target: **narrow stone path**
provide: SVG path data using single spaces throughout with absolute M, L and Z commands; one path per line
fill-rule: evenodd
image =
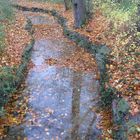
M 94 140 L 101 139 L 101 131 L 98 126 L 101 119 L 101 117 L 97 112 L 98 106 L 99 84 L 97 71 L 97 67 L 92 55 L 88 53 L 83 49 L 77 46 L 73 43 L 67 40 L 64 36 L 61 28 L 53 17 L 45 14 L 34 13 L 28 12 L 24 12 L 24 14 L 27 18 L 31 20 L 34 28 L 34 32 L 35 44 L 32 52 L 31 59 L 31 66 L 27 75 L 25 83 L 25 88 L 21 92 L 21 101 L 17 100 L 10 103 L 15 106 L 17 110 L 21 110 L 21 104 L 24 104 L 23 110 L 25 110 L 25 112 L 20 123 L 16 123 L 6 127 L 5 133 L 4 140 L 56 140 Z M 15 119 L 20 119 L 22 113 L 14 110 L 15 111 L 11 112 Z

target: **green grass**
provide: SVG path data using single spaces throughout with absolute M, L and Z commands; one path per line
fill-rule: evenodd
M 0 24 L 0 55 L 2 53 L 5 47 L 4 41 L 5 43 L 4 39 L 5 35 L 4 30 L 4 25 Z
M 7 20 L 5 19 L 11 20 L 13 17 L 13 10 L 10 2 L 8 1 L 10 0 L 0 0 L 0 21 L 3 20 Z
M 14 16 L 12 7 L 9 1 L 10 0 L 0 0 L 0 55 L 2 53 L 5 47 L 5 39 L 4 26 L 4 22 L 7 21 L 11 21 L 12 20 Z

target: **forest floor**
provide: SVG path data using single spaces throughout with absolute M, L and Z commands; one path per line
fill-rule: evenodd
M 21 85 L 21 89 L 14 94 L 9 102 L 5 107 L 7 115 L 0 120 L 1 127 L 0 128 L 0 135 L 2 139 L 8 139 L 12 140 L 19 139 L 45 139 L 79 139 L 79 138 L 86 139 L 90 139 L 94 137 L 96 139 L 106 136 L 111 137 L 108 132 L 111 128 L 111 110 L 110 111 L 103 110 L 97 105 L 100 100 L 99 93 L 99 80 L 96 62 L 92 55 L 87 52 L 86 51 L 64 37 L 62 28 L 52 16 L 44 14 L 28 12 L 17 12 L 16 28 L 10 28 L 9 32 L 15 30 L 15 31 L 10 34 L 12 37 L 12 43 L 16 43 L 15 39 L 18 38 L 19 44 L 12 45 L 11 51 L 19 54 L 16 60 L 9 59 L 8 64 L 19 64 L 23 48 L 22 46 L 31 39 L 24 29 L 26 20 L 26 18 L 30 19 L 32 22 L 34 30 L 33 38 L 35 39 L 35 44 L 32 52 L 31 59 L 28 69 L 27 77 L 24 84 Z M 14 58 L 15 54 L 9 53 L 9 57 Z M 101 132 L 100 129 L 104 130 L 104 136 L 101 136 Z M 94 135 L 90 132 L 94 129 Z M 15 35 L 21 36 L 21 39 L 20 39 Z M 7 46 L 7 50 L 11 47 Z M 22 48 L 22 49 L 15 50 L 18 48 Z
M 0 67 L 5 66 L 16 66 L 20 64 L 20 61 L 23 50 L 29 42 L 31 38 L 29 34 L 24 29 L 27 17 L 32 20 L 35 31 L 33 36 L 36 42 L 33 50 L 29 67 L 29 72 L 27 75 L 27 80 L 23 86 L 24 90 L 20 91 L 21 94 L 16 93 L 11 100 L 6 106 L 8 112 L 6 118 L 0 122 L 1 125 L 0 134 L 3 138 L 8 139 L 20 138 L 15 133 L 18 129 L 19 133 L 19 136 L 31 139 L 45 137 L 49 139 L 51 137 L 58 139 L 66 136 L 66 132 L 60 128 L 50 129 L 46 126 L 43 121 L 49 122 L 51 128 L 55 125 L 59 127 L 58 122 L 63 120 L 59 119 L 59 115 L 62 115 L 64 119 L 62 125 L 64 130 L 64 123 L 67 124 L 65 129 L 70 131 L 69 122 L 70 105 L 77 110 L 75 118 L 78 113 L 77 106 L 78 108 L 78 103 L 73 102 L 73 105 L 69 104 L 75 99 L 78 100 L 77 96 L 70 95 L 72 88 L 69 84 L 74 82 L 77 87 L 75 90 L 78 94 L 81 90 L 82 97 L 85 102 L 89 102 L 88 106 L 90 106 L 90 101 L 88 100 L 96 97 L 91 97 L 91 92 L 98 92 L 96 87 L 91 86 L 98 84 L 98 75 L 96 63 L 93 57 L 87 52 L 66 39 L 63 35 L 62 29 L 52 17 L 37 13 L 35 14 L 28 12 L 20 12 L 18 11 L 16 15 L 16 24 L 7 24 L 6 35 L 6 41 L 7 47 L 5 53 L 1 56 Z M 128 31 L 128 27 L 124 25 L 120 26 L 117 32 L 112 32 L 113 25 L 102 13 L 99 9 L 96 11 L 93 19 L 88 22 L 87 25 L 80 29 L 73 28 L 74 22 L 72 11 L 65 11 L 63 5 L 59 4 L 33 2 L 29 2 L 24 0 L 17 1 L 19 5 L 30 7 L 36 7 L 46 9 L 54 9 L 60 13 L 64 17 L 68 20 L 67 24 L 70 29 L 86 36 L 95 44 L 105 44 L 113 50 L 110 57 L 110 65 L 107 65 L 108 71 L 111 77 L 109 82 L 112 87 L 115 87 L 130 104 L 130 112 L 133 117 L 139 115 L 140 105 L 140 87 L 139 62 L 140 58 L 138 52 L 140 52 L 140 42 L 136 33 L 134 32 L 125 36 L 119 33 L 123 31 Z M 98 116 L 102 116 L 99 124 L 99 117 L 97 117 L 97 128 L 94 128 L 97 132 L 95 136 L 97 136 L 101 133 L 98 130 L 100 128 L 104 129 L 106 137 L 110 137 L 111 121 L 106 121 L 111 119 L 110 112 L 106 113 L 102 110 L 98 113 L 93 111 L 91 117 L 92 118 L 87 118 L 93 120 L 94 113 Z M 53 95 L 53 93 L 57 95 L 56 91 L 59 92 L 65 91 L 66 94 L 60 97 L 61 101 L 66 100 L 67 102 L 58 103 L 58 106 L 50 106 L 51 102 L 59 102 Z M 140 135 L 136 132 L 135 138 L 130 136 L 130 140 L 140 139 Z M 83 137 L 85 137 L 87 128 L 83 126 L 81 129 L 84 131 Z M 88 107 L 83 105 L 79 102 L 82 107 L 81 109 L 86 111 Z M 85 79 L 82 84 L 75 81 L 79 81 L 79 79 Z M 22 136 L 24 128 L 26 131 L 26 136 Z M 59 84 L 63 84 L 62 89 L 58 89 Z M 40 81 L 49 81 L 46 85 Z M 44 94 L 39 98 L 40 91 Z M 43 97 L 50 100 L 47 104 L 45 99 Z M 46 95 L 46 92 L 41 91 L 46 91 L 51 95 Z M 55 82 L 53 81 L 54 77 L 57 78 Z M 22 102 L 17 101 L 20 97 Z M 51 87 L 46 90 L 46 86 Z M 69 133 L 73 134 L 72 129 Z M 41 112 L 43 116 L 39 117 Z M 18 113 L 14 111 L 18 109 Z M 53 135 L 54 131 L 57 135 Z M 67 94 L 69 99 L 66 99 Z M 82 116 L 85 116 L 82 111 Z M 67 51 L 66 48 L 63 46 L 67 46 Z M 74 79 L 76 76 L 78 79 Z M 68 85 L 64 85 L 65 82 Z M 14 127 L 18 125 L 20 127 Z M 84 95 L 86 91 L 86 95 Z
M 116 88 L 118 91 L 124 93 L 122 94 L 129 103 L 130 101 L 131 109 L 131 113 L 134 115 L 138 113 L 139 113 L 140 108 L 140 77 L 139 73 L 140 63 L 139 64 L 140 57 L 139 53 L 140 51 L 140 47 L 139 34 L 135 31 L 130 32 L 131 28 L 125 23 L 119 26 L 116 32 L 113 32 L 113 25 L 110 20 L 105 17 L 100 10 L 98 8 L 94 14 L 94 18 L 90 20 L 87 24 L 87 25 L 80 29 L 75 29 L 73 25 L 74 25 L 74 20 L 72 11 L 65 11 L 64 6 L 61 4 L 45 3 L 47 4 L 31 1 L 33 2 L 29 2 L 24 0 L 22 1 L 18 1 L 18 4 L 24 6 L 31 8 L 32 7 L 44 8 L 50 9 L 48 10 L 54 9 L 57 11 L 64 17 L 68 20 L 67 24 L 69 28 L 86 36 L 95 44 L 104 44 L 111 48 L 112 49 L 112 53 L 110 55 L 110 65 L 107 65 L 108 70 L 110 74 L 110 84 L 111 86 Z M 121 34 L 125 32 L 125 35 Z

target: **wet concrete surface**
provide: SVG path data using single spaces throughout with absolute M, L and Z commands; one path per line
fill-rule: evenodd
M 90 71 L 76 70 L 68 65 L 64 65 L 60 63 L 71 57 L 76 50 L 81 51 L 81 49 L 78 49 L 74 46 L 66 42 L 63 38 L 60 40 L 56 38 L 48 39 L 43 38 L 38 40 L 35 40 L 35 44 L 32 52 L 31 59 L 33 66 L 29 71 L 27 76 L 26 83 L 26 87 L 22 94 L 28 98 L 28 108 L 23 122 L 19 125 L 14 125 L 8 128 L 7 136 L 3 139 L 8 140 L 24 139 L 31 140 L 92 140 L 96 140 L 100 139 L 101 131 L 98 127 L 98 124 L 101 118 L 99 114 L 95 112 L 93 108 L 97 107 L 97 103 L 100 101 L 97 99 L 99 92 L 99 82 L 100 81 L 96 80 L 96 75 L 95 71 Z M 36 15 L 32 16 L 27 13 L 26 11 L 25 15 L 31 20 L 34 25 L 43 24 L 53 24 L 54 21 L 50 20 L 46 17 Z

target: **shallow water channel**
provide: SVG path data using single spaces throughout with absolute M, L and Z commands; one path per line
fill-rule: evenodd
M 31 58 L 32 67 L 29 69 L 25 83 L 26 87 L 21 94 L 28 99 L 27 104 L 26 103 L 27 108 L 26 113 L 23 120 L 20 124 L 11 126 L 9 127 L 6 136 L 2 139 L 9 140 L 14 140 L 18 139 L 29 140 L 90 140 L 96 140 L 100 139 L 101 131 L 98 127 L 99 122 L 101 118 L 99 114 L 95 112 L 93 108 L 97 107 L 99 90 L 99 82 L 96 77 L 96 65 L 94 65 L 94 60 L 91 55 L 84 51 L 79 47 L 67 41 L 65 37 L 61 35 L 61 30 L 57 30 L 57 25 L 56 21 L 48 16 L 42 16 L 38 14 L 33 14 L 28 12 L 24 12 L 25 16 L 31 20 L 34 26 L 35 30 L 34 36 L 35 38 L 35 44 L 32 51 Z M 47 31 L 49 27 L 50 31 Z M 75 55 L 81 55 L 78 57 Z M 74 59 L 75 56 L 78 59 Z M 51 35 L 55 37 L 50 37 Z M 87 62 L 90 60 L 92 62 Z M 88 58 L 88 61 L 85 60 Z M 17 113 L 15 116 L 19 114 Z

